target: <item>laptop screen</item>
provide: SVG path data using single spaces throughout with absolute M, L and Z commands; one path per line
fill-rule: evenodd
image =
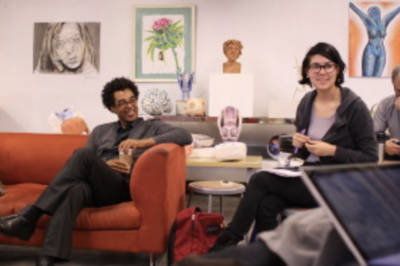
M 326 167 L 315 168 L 311 167 L 303 169 L 303 178 L 311 189 L 314 194 L 318 193 L 344 230 L 366 261 L 370 261 L 374 259 L 392 255 L 400 252 L 400 165 L 377 165 L 354 165 Z

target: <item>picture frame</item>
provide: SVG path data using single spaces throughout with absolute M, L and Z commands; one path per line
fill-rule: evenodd
M 372 1 L 349 1 L 349 50 L 348 63 L 349 77 L 376 78 L 387 78 L 391 76 L 391 70 L 400 63 L 400 53 L 398 48 L 400 44 L 400 5 L 398 1 Z
M 185 71 L 191 73 L 194 71 L 195 61 L 195 5 L 182 5 L 154 6 L 147 5 L 143 6 L 133 6 L 134 28 L 134 65 L 133 69 L 135 82 L 177 82 L 176 75 Z

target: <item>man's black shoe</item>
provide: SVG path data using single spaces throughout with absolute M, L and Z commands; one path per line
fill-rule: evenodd
M 48 256 L 42 255 L 44 256 L 40 256 L 36 261 L 36 266 L 54 266 L 55 258 Z
M 3 217 L 0 217 L 0 233 L 2 233 L 7 236 L 14 237 L 18 238 L 22 240 L 29 240 L 34 231 L 36 222 L 33 222 L 27 219 L 23 216 L 20 214 L 16 214 L 12 215 Z

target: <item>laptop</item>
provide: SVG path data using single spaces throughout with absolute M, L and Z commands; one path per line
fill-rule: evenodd
M 351 165 L 307 167 L 301 167 L 301 178 L 322 208 L 325 208 L 332 221 L 337 232 L 340 237 L 359 264 L 363 266 L 370 265 L 385 266 L 400 265 L 400 164 L 387 164 L 383 165 L 373 164 L 355 164 Z

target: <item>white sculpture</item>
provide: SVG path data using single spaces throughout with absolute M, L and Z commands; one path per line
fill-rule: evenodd
M 218 118 L 218 126 L 222 140 L 225 142 L 236 142 L 239 138 L 241 132 L 242 126 L 242 119 L 240 113 L 238 109 L 232 106 L 227 106 L 221 111 L 221 115 Z
M 240 113 L 238 109 L 232 106 L 226 106 L 221 112 L 221 114 L 218 118 L 218 126 L 221 136 L 221 137 L 224 142 L 216 146 L 214 150 L 214 158 L 219 161 L 229 161 L 244 160 L 247 155 L 247 147 L 245 143 L 241 142 L 237 142 L 239 138 L 241 132 L 242 126 L 242 119 Z

